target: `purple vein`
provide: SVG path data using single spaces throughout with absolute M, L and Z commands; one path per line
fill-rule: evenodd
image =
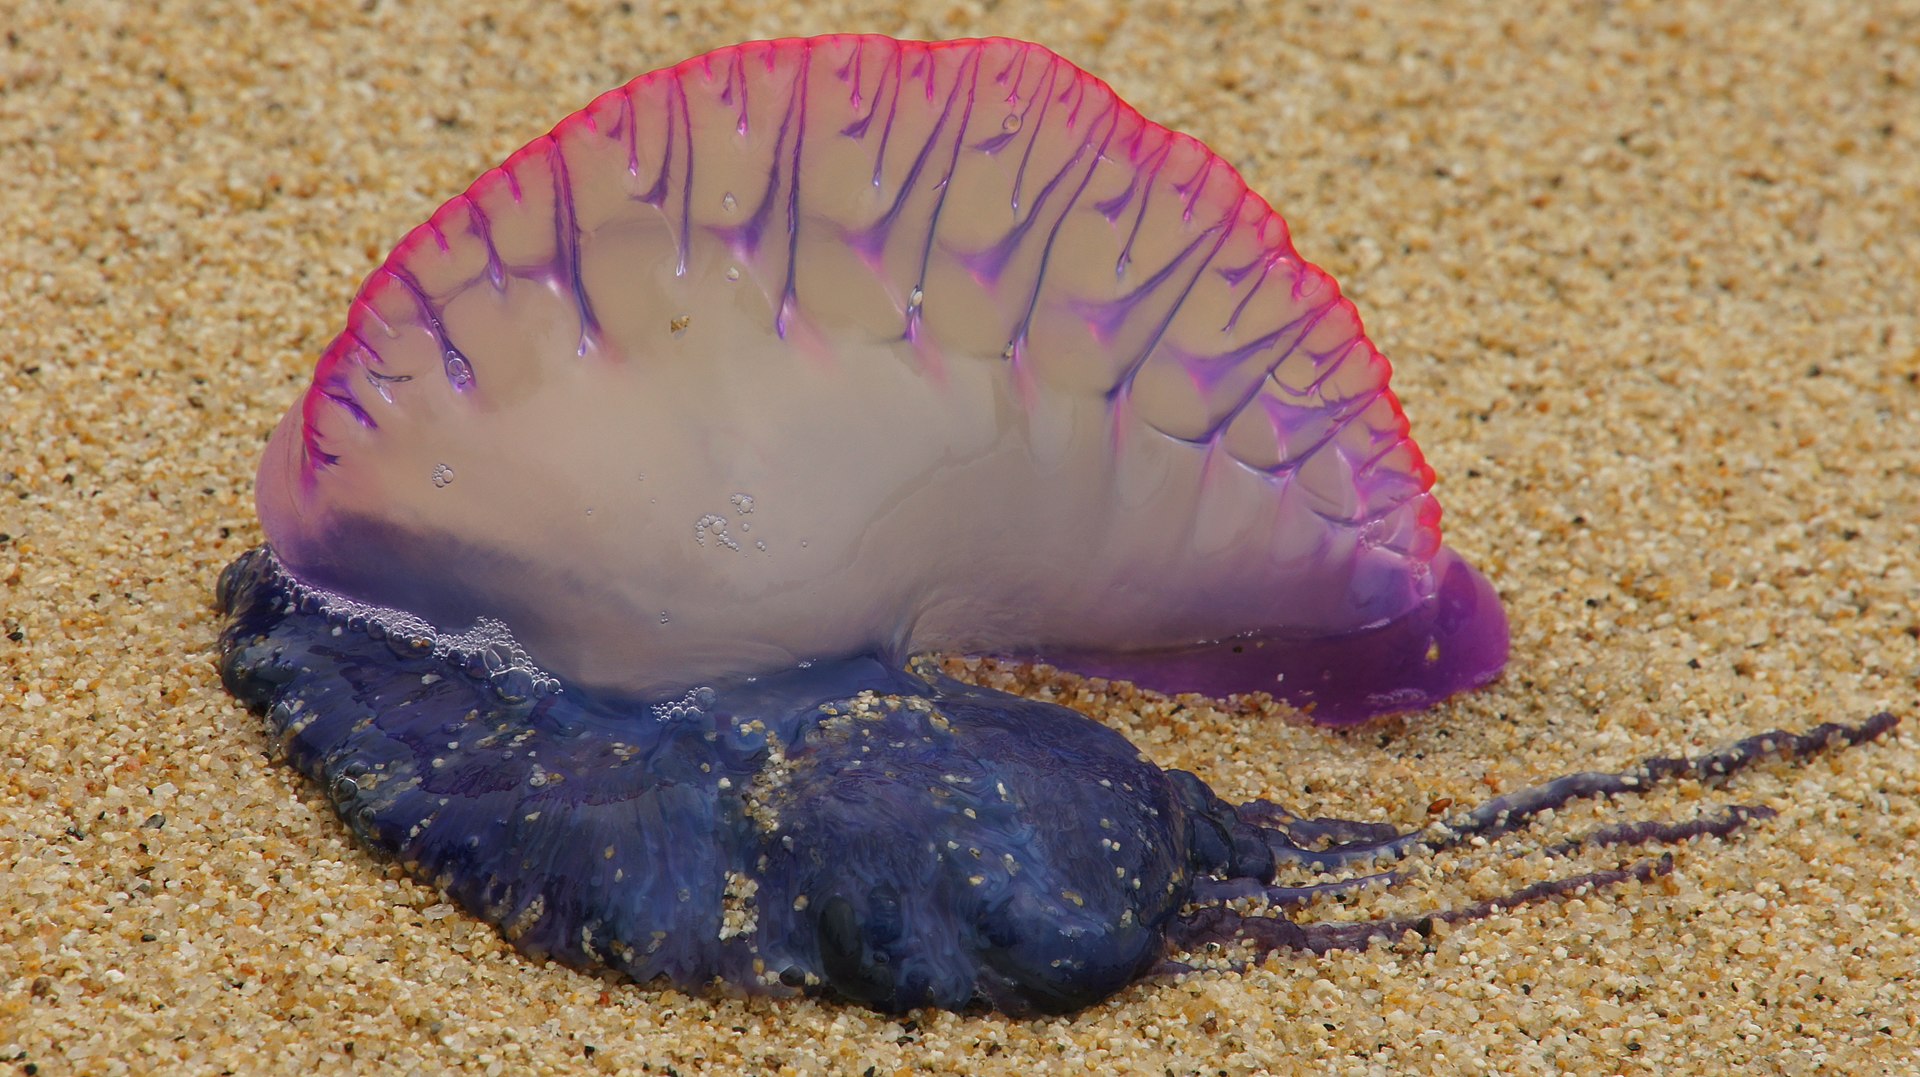
M 1130 392 L 1132 383 L 1162 339 L 1204 273 L 1232 231 L 1231 213 L 1202 231 L 1196 242 L 1211 233 L 1214 237 L 1213 245 L 1154 328 L 1149 338 L 1108 393 L 1109 401 L 1118 395 Z
M 1046 88 L 1039 94 L 1030 96 L 1021 114 L 1021 127 L 1030 133 L 1014 180 L 1012 195 L 1012 209 L 1017 214 L 1020 209 L 1020 199 L 1026 173 L 1034 150 L 1046 125 L 1047 114 L 1052 104 L 1052 87 L 1063 63 L 1056 60 L 1050 64 L 1045 76 Z M 1032 124 L 1028 124 L 1025 119 L 1027 112 L 1031 110 L 1035 101 L 1040 102 L 1040 113 Z M 1038 213 L 1039 206 L 1037 202 L 1033 212 Z
M 1241 397 L 1215 426 L 1215 430 L 1224 429 L 1258 396 L 1260 390 L 1281 364 L 1291 357 L 1320 323 L 1337 305 L 1337 300 L 1314 309 L 1245 347 L 1225 354 L 1230 363 L 1236 363 L 1279 341 L 1284 336 L 1292 336 L 1291 340 L 1265 367 L 1260 377 L 1253 379 Z M 1324 374 L 1315 379 L 1314 386 L 1324 378 Z
M 1298 395 L 1304 398 L 1308 396 L 1321 394 L 1325 382 L 1341 370 L 1347 356 L 1350 355 L 1359 342 L 1357 338 L 1335 355 L 1331 356 L 1331 360 Z M 1312 355 L 1312 361 L 1316 367 L 1321 363 L 1328 360 L 1328 354 Z M 1334 300 L 1329 302 L 1329 309 L 1339 301 Z
M 636 197 L 637 201 L 664 211 L 668 191 L 674 151 L 673 124 L 673 115 L 670 103 L 666 115 L 663 154 L 659 171 L 650 189 Z M 637 140 L 638 136 L 637 117 L 630 127 L 630 169 L 635 178 L 639 177 Z M 671 97 L 675 83 L 669 79 L 669 93 Z M 634 106 L 629 95 L 628 107 L 632 115 Z
M 937 67 L 931 50 L 922 47 L 917 53 L 919 62 L 912 74 L 922 77 L 924 98 L 930 104 L 935 99 L 935 83 Z
M 1009 84 L 1009 74 L 1012 73 L 1011 81 L 1013 88 L 1006 99 L 1010 101 L 1015 100 L 1019 84 L 1024 77 L 1027 63 L 1031 54 L 1038 50 L 1026 47 L 1015 47 L 1013 59 L 994 76 L 995 84 L 1004 85 Z
M 1320 407 L 1321 415 L 1330 425 L 1308 445 L 1280 460 L 1267 473 L 1278 475 L 1295 471 L 1334 439 L 1370 406 L 1383 390 L 1375 388 L 1362 396 Z M 1216 439 L 1238 415 L 1238 411 L 1208 433 Z M 1273 406 L 1293 407 L 1274 400 Z M 1283 417 L 1270 414 L 1270 420 Z
M 923 289 L 937 236 L 937 232 L 965 140 L 965 132 L 970 121 L 979 71 L 981 50 L 976 48 L 966 58 L 973 71 L 969 81 L 965 67 L 957 74 L 943 109 L 941 118 L 928 142 L 929 149 L 943 127 L 954 102 L 965 84 L 965 102 L 954 136 L 946 173 L 939 183 L 939 191 L 927 228 L 915 284 L 915 290 Z M 918 313 L 910 314 L 909 335 L 912 330 L 911 322 Z
M 676 276 L 684 277 L 687 271 L 691 237 L 691 201 L 693 197 L 693 135 L 687 95 L 678 77 L 671 79 L 667 138 L 668 142 L 667 160 L 663 162 L 662 175 L 664 181 L 672 152 L 672 107 L 677 102 L 687 147 L 683 179 L 683 193 L 680 230 L 677 239 L 677 255 Z
M 453 345 L 436 309 L 416 280 L 405 270 L 389 263 L 381 268 L 393 279 L 399 282 L 412 296 L 428 320 L 430 328 L 442 353 L 443 368 L 449 366 L 456 360 L 465 366 L 468 381 L 478 381 L 472 363 L 458 348 Z
M 597 330 L 598 324 L 585 290 L 581 267 L 581 233 L 570 181 L 570 171 L 558 140 L 550 137 L 550 163 L 553 170 L 556 193 L 554 224 L 556 239 L 560 243 L 563 263 L 575 301 L 579 327 L 576 355 L 582 357 L 586 355 L 589 335 Z
M 1347 402 L 1335 409 L 1335 414 L 1326 430 L 1310 444 L 1276 466 L 1275 471 L 1286 470 L 1296 470 L 1316 453 L 1331 442 L 1366 410 L 1378 396 L 1381 390 L 1376 389 L 1363 397 Z
M 789 125 L 793 104 L 789 98 L 788 112 L 779 129 L 764 187 L 753 210 L 742 224 L 715 226 L 714 231 L 726 237 L 730 243 L 750 255 L 757 254 L 760 241 L 773 208 L 780 183 L 780 160 L 789 131 Z
M 1072 129 L 1078 122 L 1080 108 L 1085 102 L 1089 80 L 1082 78 L 1074 78 L 1059 96 L 1058 100 L 1064 104 L 1069 100 L 1069 95 L 1073 95 L 1073 101 L 1065 121 L 1067 128 Z
M 893 76 L 888 96 L 888 117 L 882 128 L 880 143 L 877 149 L 872 177 L 872 183 L 876 188 L 882 186 L 884 173 L 884 160 L 889 147 L 895 120 L 898 115 L 900 91 L 906 78 L 901 70 L 902 60 L 900 52 L 896 47 L 889 69 L 882 72 L 880 87 L 876 87 L 876 95 L 873 112 L 877 113 L 879 106 L 879 90 L 886 86 L 889 73 Z
M 505 275 L 499 253 L 491 235 L 491 223 L 486 214 L 469 194 L 464 193 L 460 196 L 466 203 L 469 210 L 470 220 L 486 247 L 488 259 L 488 277 L 496 290 L 503 288 L 505 283 Z
M 639 174 L 637 131 L 637 120 L 632 99 L 632 92 L 630 88 L 620 93 L 621 105 L 621 123 L 626 135 L 628 155 L 628 167 L 630 175 L 637 180 Z
M 1206 233 L 1201 233 L 1193 238 L 1149 278 L 1131 291 L 1103 303 L 1087 305 L 1103 336 L 1109 336 L 1132 308 L 1175 276 L 1179 268 L 1206 242 Z
M 1094 208 L 1111 223 L 1132 199 L 1140 182 L 1140 172 L 1130 169 L 1127 187 L 1117 195 L 1095 203 Z M 1116 264 L 1116 276 L 1124 269 L 1124 261 Z
M 348 329 L 337 338 L 329 350 L 342 358 L 330 365 L 325 385 L 315 383 L 313 390 L 350 414 L 365 429 L 378 429 L 378 424 L 353 396 L 350 378 L 344 372 L 345 360 L 349 359 L 368 377 L 368 381 L 390 402 L 385 390 L 369 367 L 365 356 L 371 355 L 377 360 L 378 356 L 355 331 Z M 350 342 L 350 346 L 342 347 L 343 342 Z
M 864 138 L 872 122 L 877 116 L 881 103 L 880 99 L 887 91 L 890 73 L 895 74 L 894 95 L 897 101 L 900 54 L 897 48 L 891 54 L 888 63 L 882 70 L 875 88 L 872 100 L 864 115 L 860 115 L 842 128 L 840 133 L 857 139 Z M 850 105 L 857 113 L 867 98 L 861 91 L 860 84 L 864 65 L 858 61 L 865 54 L 864 49 L 856 51 L 856 61 L 849 63 L 853 71 L 853 80 L 849 98 Z M 879 165 L 877 161 L 873 180 L 875 184 L 879 184 Z M 841 73 L 843 80 L 847 77 L 847 67 L 843 66 Z M 885 141 L 883 133 L 882 152 L 883 157 Z
M 800 221 L 799 204 L 803 146 L 805 142 L 808 86 L 813 51 L 811 40 L 803 43 L 802 57 L 796 77 L 796 90 L 791 99 L 787 114 L 783 119 L 777 146 L 784 143 L 789 122 L 795 123 L 787 202 L 788 224 L 788 263 L 781 310 L 776 318 L 776 332 L 784 340 L 790 313 L 797 304 L 797 250 Z
M 398 383 L 412 380 L 412 375 L 391 375 L 374 372 L 368 362 L 385 363 L 384 357 L 355 329 L 349 328 L 341 335 L 352 340 L 356 346 L 356 350 L 368 357 L 360 359 L 361 366 L 371 375 L 382 381 Z
M 384 363 L 384 358 L 355 329 L 349 328 L 342 333 L 341 339 L 351 339 L 354 345 L 354 354 L 367 380 L 388 403 L 394 402 L 387 385 L 410 382 L 413 375 L 389 374 L 374 370 L 371 364 Z
M 1042 251 L 1034 282 L 1031 289 L 1026 309 L 1014 334 L 1014 342 L 1017 348 L 1023 346 L 1033 319 L 1054 248 L 1066 220 L 1079 203 L 1093 175 L 1098 171 L 1101 160 L 1119 124 L 1114 106 L 1111 102 L 1101 117 L 1110 116 L 1114 117 L 1080 179 L 1078 186 L 1066 200 L 1050 229 Z M 1092 143 L 1089 138 L 1073 156 L 1076 161 Z
M 736 52 L 733 58 L 733 63 L 727 75 L 727 83 L 722 95 L 722 101 L 728 101 L 737 82 L 739 92 L 737 103 L 736 133 L 744 137 L 749 131 L 749 105 L 746 66 L 746 57 L 743 52 Z
M 862 102 L 860 87 L 862 76 L 865 52 L 865 41 L 855 45 L 849 59 L 835 70 L 835 75 L 844 83 L 849 83 L 852 87 L 849 100 L 852 107 L 857 111 Z
M 1038 220 L 1042 209 L 1066 177 L 1087 154 L 1091 145 L 1091 140 L 1083 140 L 1059 170 L 1043 186 L 1034 200 L 1030 213 L 1018 220 L 1000 240 L 969 258 L 969 263 L 978 267 L 984 267 L 996 277 L 1004 268 L 1015 249 Z M 1100 151 L 1096 151 L 1088 167 L 1089 171 L 1072 198 L 1076 201 L 1086 185 L 1086 180 L 1099 165 L 1100 156 L 1107 146 L 1103 141 Z M 1062 212 L 1061 221 L 1074 203 L 1070 202 Z
M 1146 176 L 1135 218 L 1126 241 L 1116 263 L 1116 274 L 1123 274 L 1132 261 L 1132 251 L 1141 229 L 1154 192 L 1153 180 L 1157 177 L 1173 142 L 1171 132 L 1165 132 L 1161 143 L 1150 153 L 1147 161 L 1138 166 L 1138 173 Z
M 1229 286 L 1236 285 L 1245 279 L 1246 272 L 1254 265 L 1259 265 L 1259 275 L 1247 292 L 1236 305 L 1221 331 L 1228 332 L 1233 330 L 1245 308 L 1266 282 L 1273 266 L 1286 259 L 1288 253 L 1282 248 L 1264 252 L 1262 257 L 1242 269 L 1237 276 L 1228 277 Z
M 951 107 L 959 85 L 956 81 L 955 89 L 949 92 L 949 97 L 928 136 L 921 146 L 888 207 L 875 222 L 853 237 L 857 244 L 871 250 L 875 239 L 882 240 L 904 208 L 951 114 Z M 884 153 L 897 115 L 898 88 L 896 84 L 889 116 L 883 129 L 880 152 Z M 876 162 L 874 183 L 878 185 L 881 179 L 880 165 Z M 923 258 L 922 273 L 924 277 L 925 263 Z
M 320 390 L 322 396 L 348 412 L 363 428 L 378 429 L 377 425 L 368 413 L 344 391 L 337 393 L 326 387 Z
M 1209 151 L 1203 153 L 1202 163 L 1193 176 L 1186 181 L 1175 185 L 1175 190 L 1179 192 L 1183 203 L 1182 221 L 1191 221 L 1194 206 L 1200 194 L 1204 189 L 1206 180 L 1219 158 Z
M 1262 387 L 1275 370 L 1293 354 L 1331 308 L 1330 305 L 1309 312 L 1241 347 L 1215 357 L 1215 361 L 1230 368 L 1238 366 L 1267 349 L 1285 342 L 1278 354 L 1264 364 L 1261 374 L 1252 380 L 1236 401 L 1211 428 L 1210 433 L 1222 430 L 1257 398 Z

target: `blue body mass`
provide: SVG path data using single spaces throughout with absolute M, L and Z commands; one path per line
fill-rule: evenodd
M 1162 958 L 1164 928 L 1192 890 L 1192 807 L 1174 783 L 1121 736 L 1071 710 L 859 659 L 820 665 L 667 702 L 601 699 L 575 690 L 512 701 L 409 640 L 300 610 L 292 585 L 258 550 L 228 569 L 220 593 L 232 619 L 223 641 L 225 681 L 236 696 L 266 714 L 291 763 L 323 784 L 357 835 L 498 926 L 523 950 L 577 965 L 607 964 L 637 979 L 828 993 L 886 1010 L 983 1004 L 1013 1012 L 1071 1010 L 1118 990 Z

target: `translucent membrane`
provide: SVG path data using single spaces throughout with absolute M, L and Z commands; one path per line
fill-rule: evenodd
M 1490 587 L 1441 545 L 1431 477 L 1388 383 L 1389 368 L 1332 279 L 1294 252 L 1284 221 L 1205 145 L 1145 120 L 1096 79 L 1041 47 L 1005 40 L 922 44 L 849 36 L 737 46 L 638 79 L 567 118 L 438 210 L 371 275 L 261 463 L 257 500 L 272 548 L 303 583 L 454 631 L 498 625 L 560 682 L 642 696 L 784 669 L 804 660 L 940 649 L 1037 655 L 1168 690 L 1273 691 L 1336 721 L 1422 705 L 1495 676 L 1506 658 L 1506 624 Z

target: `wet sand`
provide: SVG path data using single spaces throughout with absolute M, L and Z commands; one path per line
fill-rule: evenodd
M 1516 19 L 1505 5 L 1284 5 L 1262 16 L 1204 4 L 1119 9 L 1068 3 L 982 15 L 984 5 L 738 4 L 714 13 L 613 4 L 273 6 L 25 3 L 0 23 L 0 664 L 0 1071 L 37 1074 L 410 1072 L 1125 1073 L 1920 1073 L 1920 579 L 1920 13 L 1910 4 L 1769 4 L 1717 19 L 1714 5 L 1577 5 Z M 839 29 L 933 38 L 998 33 L 1040 40 L 1107 79 L 1145 114 L 1210 142 L 1288 217 L 1302 253 L 1340 278 L 1396 367 L 1395 385 L 1439 480 L 1450 540 L 1496 580 L 1515 625 L 1511 671 L 1493 688 L 1415 718 L 1329 734 L 1268 707 L 1163 699 L 1061 678 L 1053 689 L 1122 729 L 1163 765 L 1193 768 L 1231 799 L 1268 795 L 1304 811 L 1419 825 L 1437 800 L 1467 804 L 1559 773 L 1714 747 L 1753 732 L 1895 711 L 1908 723 L 1884 742 L 1709 788 L 1686 782 L 1644 798 L 1570 810 L 1496 846 L 1433 859 L 1401 887 L 1303 911 L 1321 919 L 1408 915 L 1631 859 L 1630 851 L 1558 861 L 1519 855 L 1612 820 L 1685 817 L 1733 802 L 1780 811 L 1736 838 L 1676 845 L 1672 875 L 1342 955 L 1281 955 L 1257 970 L 1143 984 L 1072 1019 L 1024 1021 L 923 1012 L 903 1021 L 823 1003 L 709 998 L 616 983 L 523 959 L 484 926 L 357 848 L 314 786 L 268 759 L 262 728 L 219 689 L 210 585 L 222 564 L 260 539 L 250 502 L 254 460 L 367 271 L 441 200 L 595 94 L 649 69 L 734 40 Z M 982 678 L 1037 682 L 1038 673 L 985 668 Z

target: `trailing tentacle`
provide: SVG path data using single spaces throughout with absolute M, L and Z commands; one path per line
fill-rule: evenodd
M 1824 723 L 1802 733 L 1774 729 L 1698 757 L 1652 757 L 1622 772 L 1580 772 L 1486 801 L 1455 821 L 1405 833 L 1389 825 L 1297 816 L 1271 801 L 1258 800 L 1233 808 L 1216 799 L 1197 778 L 1173 771 L 1177 786 L 1196 806 L 1196 867 L 1215 874 L 1196 884 L 1194 895 L 1219 901 L 1262 897 L 1279 907 L 1395 880 L 1399 873 L 1389 871 L 1298 887 L 1261 885 L 1258 874 L 1270 859 L 1330 872 L 1358 863 L 1450 849 L 1474 840 L 1496 838 L 1521 830 L 1536 817 L 1578 799 L 1639 793 L 1685 777 L 1718 784 L 1774 756 L 1800 763 L 1828 749 L 1858 745 L 1896 728 L 1899 719 L 1884 711 L 1856 724 Z M 1418 916 L 1349 923 L 1298 923 L 1281 918 L 1246 915 L 1218 904 L 1190 910 L 1169 926 L 1169 942 L 1189 952 L 1211 944 L 1251 946 L 1257 959 L 1278 949 L 1306 949 L 1315 953 L 1358 948 L 1439 922 L 1461 922 L 1529 903 L 1666 874 L 1673 868 L 1670 853 L 1615 868 L 1541 881 L 1503 896 Z M 1567 856 L 1587 848 L 1671 844 L 1699 837 L 1726 837 L 1752 822 L 1777 814 L 1763 805 L 1734 805 L 1717 814 L 1679 821 L 1648 820 L 1609 825 L 1541 850 L 1551 856 Z M 1188 970 L 1188 964 L 1171 960 L 1159 967 L 1162 973 Z

